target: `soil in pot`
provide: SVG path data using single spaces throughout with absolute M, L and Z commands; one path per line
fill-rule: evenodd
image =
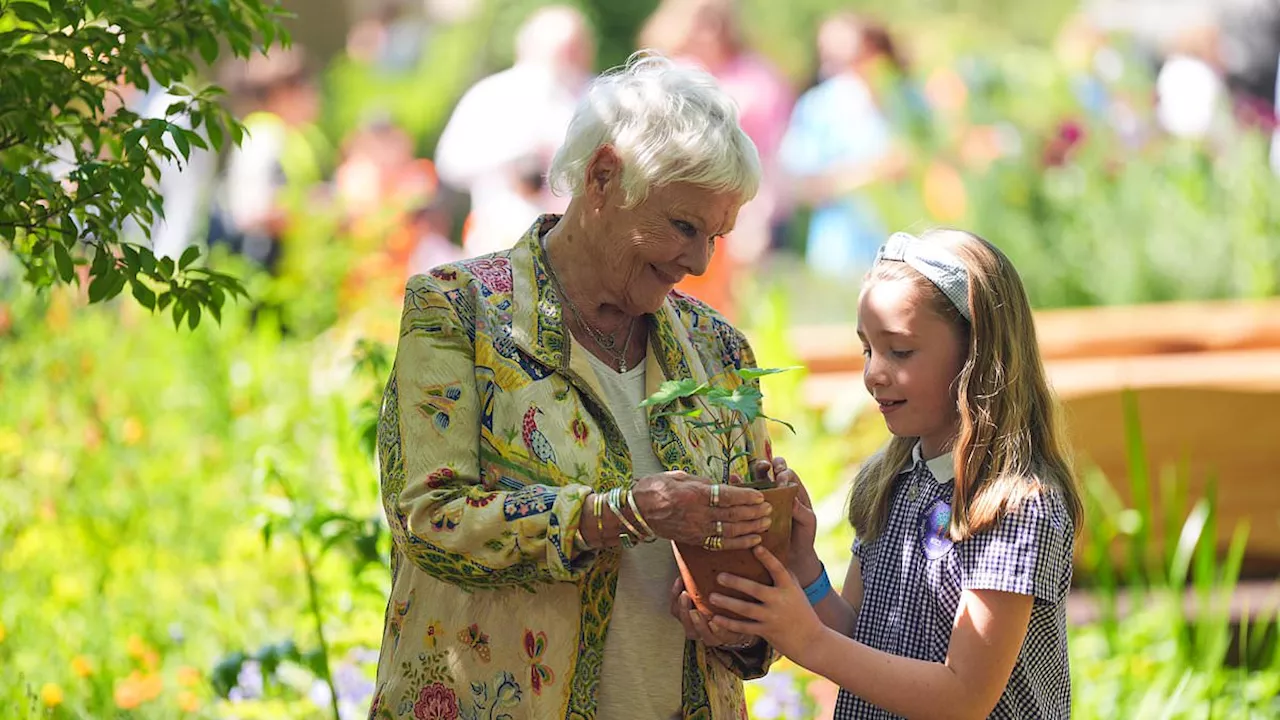
M 718 584 L 717 578 L 720 573 L 728 573 L 744 577 L 766 585 L 773 585 L 772 578 L 750 549 L 711 551 L 697 545 L 675 543 L 675 555 L 685 586 L 697 608 L 704 613 L 742 619 L 739 615 L 710 604 L 707 599 L 713 592 L 748 600 L 752 598 Z M 793 501 L 800 486 L 792 484 L 779 487 L 762 488 L 765 499 L 772 507 L 772 523 L 763 536 L 762 545 L 783 562 L 789 553 Z

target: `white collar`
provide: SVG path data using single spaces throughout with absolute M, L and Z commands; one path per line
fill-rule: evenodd
M 948 452 L 925 462 L 926 466 L 933 477 L 939 484 L 949 482 L 955 479 L 953 454 Z M 917 442 L 912 451 L 912 462 L 913 466 L 922 460 L 922 443 Z

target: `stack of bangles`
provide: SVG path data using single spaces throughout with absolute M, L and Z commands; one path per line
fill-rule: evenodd
M 644 518 L 634 498 L 634 493 L 629 489 L 615 488 L 607 492 L 593 494 L 597 533 L 602 540 L 604 536 L 604 509 L 607 505 L 610 512 L 617 517 L 621 525 L 619 536 L 621 544 L 628 549 L 635 547 L 640 541 L 651 542 L 656 540 L 657 536 Z M 631 522 L 623 508 L 623 502 L 634 516 L 636 523 Z

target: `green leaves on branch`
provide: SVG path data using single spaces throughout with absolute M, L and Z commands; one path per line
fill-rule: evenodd
M 134 301 L 151 310 L 170 310 L 175 326 L 195 327 L 206 314 L 219 320 L 226 297 L 248 297 L 237 279 L 196 265 L 199 251 L 189 250 L 180 259 L 156 258 L 150 249 L 136 244 L 163 215 L 163 201 L 155 186 L 163 163 L 186 164 L 196 152 L 218 152 L 243 138 L 243 126 L 219 103 L 223 90 L 198 83 L 197 63 L 214 64 L 224 46 L 242 58 L 289 40 L 278 23 L 286 16 L 275 0 L 221 0 L 193 3 L 182 0 L 83 0 L 0 0 L 0 249 L 12 253 L 24 268 L 23 281 L 37 290 L 60 284 L 87 283 L 90 302 L 110 301 L 128 288 Z M 162 116 L 142 118 L 129 103 L 156 86 L 171 96 Z

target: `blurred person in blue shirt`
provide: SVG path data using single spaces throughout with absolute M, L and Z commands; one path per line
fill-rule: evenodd
M 840 275 L 868 268 L 886 232 L 864 191 L 872 183 L 899 178 L 906 169 L 906 156 L 896 140 L 903 119 L 924 114 L 924 102 L 906 81 L 907 66 L 886 29 L 853 13 L 841 12 L 828 17 L 820 26 L 817 40 L 820 82 L 799 98 L 779 150 L 780 167 L 791 177 L 790 186 L 797 202 L 813 208 L 806 245 L 807 264 L 821 272 Z

